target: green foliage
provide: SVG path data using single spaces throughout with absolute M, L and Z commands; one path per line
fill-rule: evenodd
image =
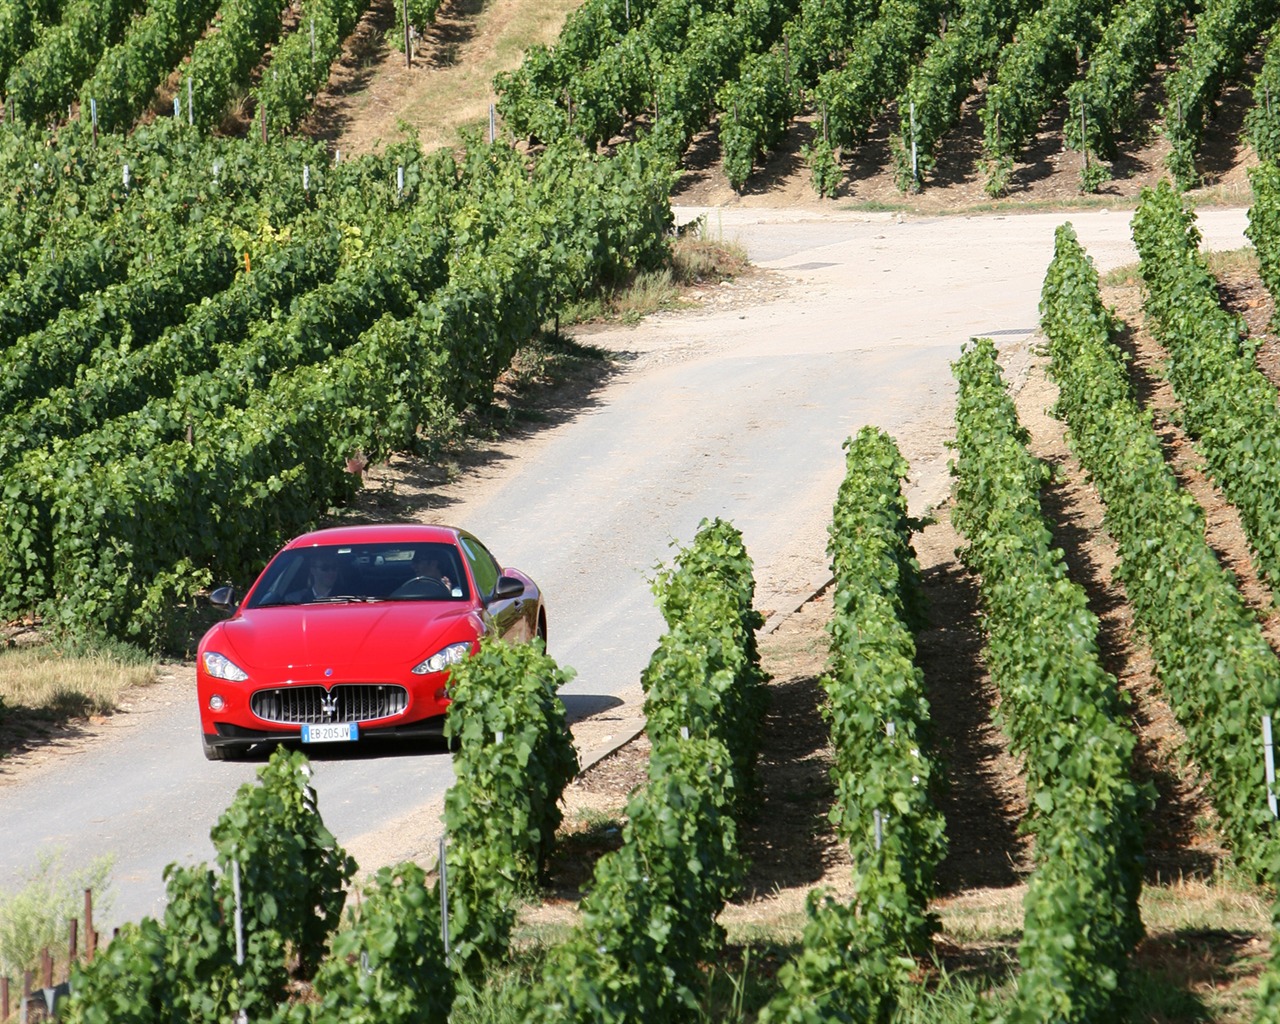
M 1274 163 L 1265 162 L 1250 170 L 1250 181 L 1255 199 L 1248 212 L 1247 236 L 1252 243 L 1258 260 L 1260 277 L 1271 296 L 1280 295 L 1280 166 Z
M 1008 186 L 1004 177 L 1008 163 L 1017 158 L 1033 137 L 1042 117 L 1060 97 L 1076 74 L 1079 61 L 1088 55 L 1102 31 L 1102 24 L 1113 5 L 1112 0 L 1050 0 L 1018 24 L 1016 35 L 1000 52 L 993 83 L 988 87 L 981 115 L 984 125 L 985 151 L 994 168 L 987 191 L 999 192 Z
M 1176 183 L 1183 189 L 1194 186 L 1199 181 L 1194 159 L 1222 89 L 1243 72 L 1246 55 L 1254 48 L 1263 31 L 1273 24 L 1280 10 L 1277 0 L 1207 0 L 1196 14 L 1194 28 L 1176 55 L 1174 67 L 1165 80 L 1164 130 L 1172 144 L 1167 163 Z
M 941 0 L 890 0 L 880 4 L 877 17 L 850 41 L 848 56 L 842 66 L 824 73 L 818 78 L 812 103 L 822 110 L 828 141 L 850 147 L 863 139 L 885 104 L 903 88 L 913 67 L 917 62 L 945 7 Z
M 446 965 L 438 894 L 432 891 L 421 868 L 409 862 L 379 869 L 372 883 L 363 892 L 356 912 L 352 912 L 350 923 L 333 938 L 331 955 L 321 968 L 314 982 L 319 1001 L 292 1005 L 285 1019 L 300 1024 L 441 1024 L 448 1020 L 455 993 L 454 975 Z
M 845 905 L 816 889 L 808 896 L 806 924 L 799 955 L 778 970 L 779 994 L 761 1011 L 760 1024 L 838 1024 L 889 1023 L 896 1003 L 896 993 L 905 988 L 917 966 L 913 957 L 893 953 L 892 945 L 882 942 L 871 923 L 860 916 L 856 906 Z
M 1001 47 L 1008 42 L 1028 4 L 1023 0 L 969 0 L 952 19 L 943 35 L 931 43 L 909 74 L 906 84 L 898 99 L 901 142 L 895 153 L 898 185 L 905 191 L 922 187 L 925 175 L 935 166 L 941 138 L 958 123 L 963 102 L 974 90 L 974 82 L 993 70 Z
M 147 917 L 137 923 L 126 923 L 108 945 L 97 953 L 90 963 L 76 967 L 72 974 L 73 997 L 63 1011 L 63 1019 L 72 1024 L 160 1024 L 170 1019 L 164 1011 L 166 979 L 162 970 L 166 938 L 161 925 L 153 918 Z
M 1204 536 L 1204 515 L 1192 496 L 1180 489 L 1166 462 L 1149 413 L 1137 407 L 1120 349 L 1111 341 L 1115 327 L 1098 294 L 1097 274 L 1068 227 L 1059 229 L 1055 257 L 1045 281 L 1041 306 L 1043 327 L 1050 340 L 1051 370 L 1061 389 L 1055 413 L 1068 424 L 1073 449 L 1092 476 L 1106 506 L 1106 523 L 1122 554 L 1119 572 L 1139 627 L 1150 644 L 1164 688 L 1188 738 L 1189 752 L 1211 781 L 1212 798 L 1239 863 L 1264 878 L 1275 850 L 1274 825 L 1267 805 L 1258 722 L 1275 708 L 1280 691 L 1280 666 L 1254 617 Z M 1201 274 L 1203 267 L 1187 247 L 1194 229 L 1171 189 L 1146 195 L 1134 226 L 1149 283 L 1158 273 Z M 1207 308 L 1185 280 L 1177 290 L 1189 313 Z
M 0 894 L 0 976 L 18 980 L 27 971 L 38 971 L 42 950 L 58 948 L 65 940 L 69 920 L 79 918 L 84 906 L 84 891 L 91 888 L 98 912 L 105 912 L 111 903 L 109 876 L 114 858 L 110 856 L 99 857 L 85 869 L 67 870 L 62 853 L 45 852 L 40 855 L 36 869 L 19 889 Z M 3 721 L 4 707 L 0 701 L 0 721 Z
M 724 939 L 716 918 L 735 886 L 740 872 L 733 808 L 733 774 L 728 749 L 716 738 L 658 739 L 651 754 L 648 784 L 630 801 L 622 848 L 598 860 L 592 887 L 581 906 L 583 920 L 568 941 L 552 950 L 541 975 L 521 1001 L 524 1020 L 552 1023 L 638 1021 L 673 1022 L 689 1020 L 702 987 L 702 965 L 715 956 Z
M 762 622 L 752 606 L 751 562 L 733 525 L 717 520 L 702 523 L 694 540 L 654 582 L 660 606 L 669 626 L 644 675 L 648 732 L 653 745 L 647 783 L 629 802 L 622 848 L 598 860 L 591 891 L 582 904 L 582 922 L 568 941 L 554 949 L 534 987 L 522 995 L 520 1010 L 526 1021 L 564 1022 L 685 1021 L 693 1014 L 703 982 L 703 967 L 721 948 L 724 934 L 716 918 L 741 875 L 736 823 L 750 779 L 764 706 L 754 633 Z
M 476 973 L 506 951 L 519 900 L 536 888 L 562 818 L 558 802 L 579 766 L 557 691 L 572 675 L 559 668 L 536 641 L 517 645 L 485 640 L 477 652 L 451 669 L 445 734 L 457 747 L 454 764 L 457 781 L 446 793 L 444 819 L 449 845 L 446 855 L 450 904 L 450 949 L 460 966 Z
M 49 120 L 61 121 L 69 103 L 77 97 L 80 85 L 91 72 L 105 48 L 121 39 L 133 15 L 145 6 L 144 0 L 73 0 L 63 6 L 61 22 L 38 35 L 34 46 L 17 60 L 5 81 L 4 91 L 6 100 L 12 102 L 17 116 L 41 127 Z
M 734 189 L 741 192 L 757 158 L 780 142 L 790 119 L 798 110 L 798 95 L 791 81 L 788 52 L 776 48 L 764 53 L 753 55 L 744 61 L 739 78 L 724 85 L 717 96 L 716 103 L 721 112 L 719 119 L 719 133 L 724 171 Z
M 1155 335 L 1170 352 L 1169 378 L 1184 410 L 1184 425 L 1204 454 L 1211 475 L 1238 510 L 1258 568 L 1274 586 L 1280 581 L 1280 464 L 1269 453 L 1280 450 L 1280 409 L 1276 406 L 1275 389 L 1256 366 L 1243 320 L 1221 308 L 1216 282 L 1200 255 L 1193 217 L 1166 181 L 1155 190 L 1145 189 L 1132 225 L 1145 287 L 1144 308 Z M 1263 239 L 1260 251 L 1268 245 L 1266 212 L 1262 210 L 1247 230 Z
M 1139 92 L 1159 62 L 1166 58 L 1184 30 L 1185 0 L 1138 0 L 1117 5 L 1096 46 L 1091 51 L 1083 74 L 1067 88 L 1068 111 L 1064 125 L 1065 144 L 1080 152 L 1114 158 L 1121 133 L 1132 128 L 1137 121 Z M 1085 191 L 1093 191 L 1107 178 L 1095 162 L 1091 162 L 1092 179 L 1085 182 Z
M 297 29 L 291 33 L 275 48 L 265 73 L 251 95 L 260 112 L 264 111 L 269 130 L 278 133 L 292 130 L 310 110 L 315 96 L 328 81 L 330 68 L 342 45 L 368 6 L 368 0 L 307 0 L 302 7 Z
M 1252 88 L 1253 107 L 1245 113 L 1245 133 L 1264 167 L 1271 164 L 1280 153 L 1280 46 L 1277 42 L 1280 36 L 1273 28 L 1266 37 L 1263 64 L 1256 77 Z
M 748 0 L 730 4 L 715 0 L 660 0 L 652 4 L 636 4 L 630 23 L 617 4 L 585 4 L 580 17 L 570 16 L 560 43 L 552 49 L 533 48 L 518 71 L 497 76 L 494 85 L 499 94 L 498 109 L 507 128 L 517 136 L 547 142 L 572 136 L 593 149 L 624 132 L 640 138 L 647 122 L 649 143 L 674 160 L 710 118 L 717 93 L 742 77 L 742 64 L 752 55 L 771 48 L 790 5 Z M 740 132 L 735 166 L 754 158 L 755 144 Z M 777 101 L 749 85 L 743 101 L 750 107 Z M 767 114 L 747 111 L 751 127 L 741 126 L 748 136 Z M 762 87 L 772 94 L 774 84 Z
M 141 15 L 131 22 L 122 40 L 105 50 L 93 71 L 80 88 L 81 121 L 88 123 L 95 112 L 99 129 L 105 132 L 121 132 L 127 130 L 145 108 L 166 76 L 192 48 L 219 6 L 218 0 L 152 0 Z M 181 96 L 185 106 L 185 90 Z
M 166 908 L 162 925 L 150 917 L 127 927 L 90 962 L 75 967 L 68 1020 L 76 1024 L 95 1024 L 227 1021 L 243 1010 L 253 1019 L 266 1019 L 285 999 L 290 957 L 303 977 L 311 978 L 337 925 L 355 864 L 336 844 L 320 818 L 305 756 L 279 749 L 259 772 L 258 784 L 244 784 L 211 832 L 221 873 L 202 865 L 166 867 Z M 236 926 L 242 926 L 242 942 L 237 941 Z
M 724 519 L 703 520 L 691 544 L 679 552 L 671 566 L 658 571 L 653 587 L 668 628 L 640 679 L 646 694 L 645 714 L 649 735 L 673 737 L 686 730 L 693 735 L 716 735 L 732 752 L 739 789 L 748 788 L 760 740 L 760 726 L 767 701 L 755 634 L 764 621 L 753 606 L 754 586 L 751 561 L 739 531 Z
M 309 977 L 322 957 L 328 936 L 337 925 L 345 898 L 344 888 L 354 873 L 355 862 L 343 852 L 321 820 L 305 754 L 281 748 L 273 753 L 267 765 L 259 771 L 259 784 L 244 784 L 211 833 L 224 881 L 237 863 L 245 898 L 245 928 L 251 939 L 258 934 L 275 937 L 275 956 L 288 946 L 298 958 L 301 975 Z
M 802 952 L 779 971 L 779 991 L 760 1018 L 764 1021 L 888 1021 L 915 967 L 914 955 L 927 950 L 936 922 L 928 910 L 935 870 L 946 850 L 944 823 L 931 798 L 940 774 L 929 752 L 930 719 L 910 626 L 922 623 L 919 571 L 910 543 L 912 529 L 901 488 L 909 468 L 890 437 L 868 426 L 846 443 L 846 474 L 835 503 L 829 543 L 835 586 L 831 636 L 832 669 L 822 682 L 829 699 L 824 711 L 836 757 L 831 774 L 838 795 L 830 817 L 851 847 L 856 897 L 847 907 L 815 890 L 809 897 Z
M 189 80 L 192 110 L 187 113 L 197 126 L 206 129 L 215 128 L 222 123 L 235 90 L 247 84 L 249 73 L 260 63 L 265 47 L 276 39 L 281 27 L 281 5 L 279 0 L 222 0 L 209 32 L 196 42 L 188 61 L 180 70 L 181 79 Z
M 36 34 L 42 26 L 38 17 L 37 9 L 39 5 L 28 0 L 3 0 L 0 4 L 0 80 L 5 79 L 15 64 L 34 44 Z
M 811 184 L 820 197 L 833 197 L 844 177 L 844 172 L 835 150 L 823 136 L 814 140 L 802 148 L 802 156 L 810 168 Z
M 1096 644 L 1097 622 L 1080 587 L 1069 579 L 1063 553 L 1054 547 L 1038 503 L 1049 471 L 1025 449 L 1027 438 L 1003 385 L 991 339 L 978 339 L 954 366 L 960 389 L 957 411 L 955 523 L 970 541 L 961 557 L 980 577 L 987 638 L 986 661 L 1000 694 L 999 723 L 1025 761 L 1031 828 L 1036 837 L 1036 866 L 1025 901 L 1026 914 L 1019 954 L 1022 967 L 1013 1020 L 1089 1021 L 1116 1017 L 1126 1004 L 1129 957 L 1143 933 L 1138 907 L 1142 873 L 1142 815 L 1154 794 L 1130 779 L 1134 738 L 1122 719 L 1124 701 L 1113 677 L 1100 666 Z
M 474 146 L 461 164 L 447 154 L 425 158 L 412 138 L 375 155 L 331 167 L 318 147 L 298 142 L 268 149 L 243 141 L 204 140 L 167 118 L 122 141 L 106 135 L 100 150 L 85 145 L 80 126 L 68 127 L 57 165 L 13 214 L 0 208 L 0 267 L 12 267 L 12 285 L 0 289 L 0 322 L 14 331 L 0 343 L 7 411 L 0 434 L 0 605 L 11 614 L 36 608 L 68 631 L 121 636 L 146 646 L 165 643 L 173 609 L 215 578 L 247 580 L 280 543 L 350 496 L 360 480 L 344 470 L 349 458 L 438 444 L 468 407 L 485 404 L 517 348 L 573 296 L 666 260 L 671 159 L 647 146 L 627 146 L 605 160 L 570 142 L 547 150 L 532 172 L 509 147 Z M 18 166 L 40 169 L 47 158 L 42 141 L 6 136 Z M 105 214 L 106 230 L 95 238 L 91 212 Z M 130 165 L 130 188 L 123 189 L 121 164 Z
M 0 407 L 15 408 L 57 387 L 73 383 L 77 368 L 99 349 L 116 346 L 123 350 L 151 343 L 164 329 L 184 319 L 188 303 L 218 292 L 230 284 L 237 266 L 237 255 L 230 235 L 220 224 L 205 222 L 155 243 L 147 259 L 135 261 L 129 278 L 106 286 L 90 303 L 65 309 L 41 329 L 16 340 L 0 353 Z

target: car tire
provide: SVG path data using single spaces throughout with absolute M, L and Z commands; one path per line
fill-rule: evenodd
M 202 745 L 205 758 L 210 761 L 222 761 L 235 760 L 239 754 L 237 749 L 227 745 L 213 743 L 206 737 L 202 737 Z

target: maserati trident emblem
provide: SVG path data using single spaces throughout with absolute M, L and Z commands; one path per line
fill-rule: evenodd
M 330 719 L 335 715 L 337 708 L 337 704 L 336 697 L 331 694 L 327 694 L 322 698 L 321 711 L 326 719 Z

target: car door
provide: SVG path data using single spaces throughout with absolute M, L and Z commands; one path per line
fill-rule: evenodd
M 496 599 L 494 595 L 501 573 L 501 566 L 484 545 L 471 535 L 459 534 L 459 543 L 477 589 L 477 595 L 485 608 L 486 618 L 493 632 L 511 642 L 528 640 L 532 637 L 528 617 L 524 612 L 525 596 L 517 596 L 512 598 Z

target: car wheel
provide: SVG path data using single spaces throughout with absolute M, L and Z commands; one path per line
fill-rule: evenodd
M 237 759 L 238 749 L 226 745 L 213 743 L 206 737 L 202 737 L 202 745 L 205 758 L 210 761 L 224 761 Z

